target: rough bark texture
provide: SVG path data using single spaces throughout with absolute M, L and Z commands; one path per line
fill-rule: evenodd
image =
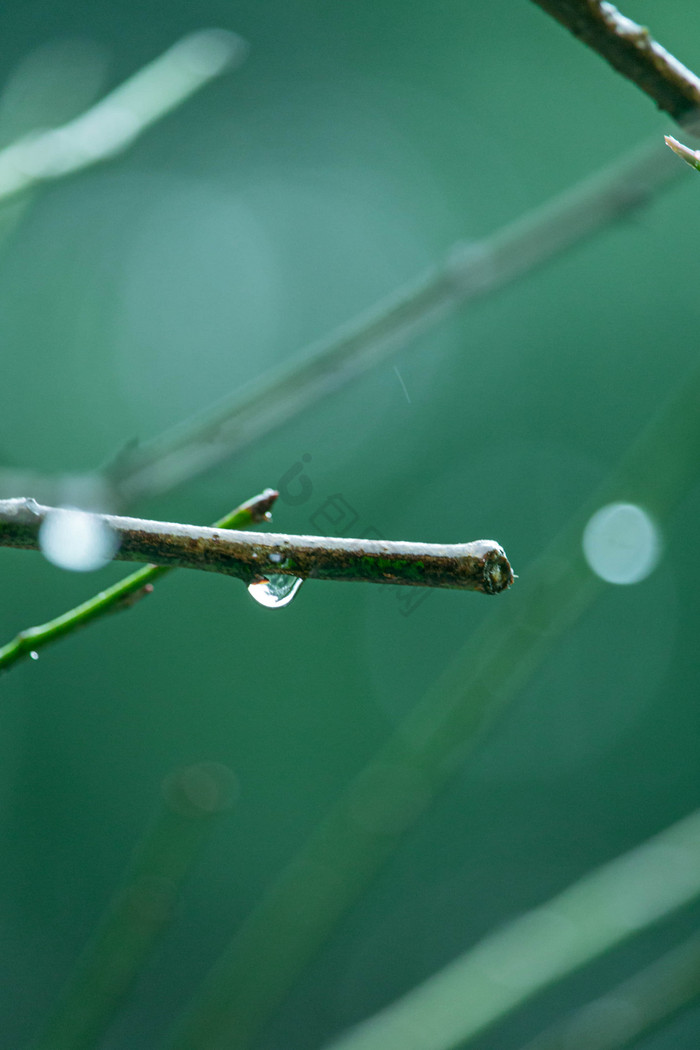
M 603 57 L 619 72 L 655 100 L 658 106 L 679 121 L 700 109 L 700 79 L 672 55 L 652 39 L 648 29 L 623 16 L 612 4 L 595 0 L 532 0 L 567 28 L 584 43 Z
M 465 589 L 494 594 L 507 589 L 513 582 L 513 574 L 504 550 L 493 540 L 479 540 L 463 544 L 447 545 L 260 533 L 161 522 L 99 514 L 100 519 L 116 533 L 120 544 L 115 560 L 152 563 L 159 566 L 192 568 L 235 576 L 248 583 L 274 575 L 333 580 Z M 0 545 L 38 550 L 40 524 L 56 509 L 42 506 L 32 499 L 0 500 Z

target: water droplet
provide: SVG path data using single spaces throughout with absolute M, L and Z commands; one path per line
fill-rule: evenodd
M 636 505 L 625 503 L 614 503 L 601 508 L 591 518 L 586 526 L 583 537 L 583 547 L 585 556 L 591 569 L 605 581 L 616 584 L 633 584 L 645 579 L 654 569 L 659 559 L 661 543 L 657 528 L 647 513 Z
M 283 560 L 283 555 L 277 552 L 273 552 L 268 555 L 269 561 L 275 563 L 280 564 Z
M 303 582 L 300 578 L 290 575 L 274 574 L 267 577 L 258 577 L 248 586 L 248 590 L 252 597 L 260 604 L 269 608 L 280 608 L 290 604 Z
M 118 546 L 118 537 L 112 528 L 99 516 L 73 508 L 57 508 L 48 512 L 39 530 L 39 543 L 44 556 L 53 564 L 64 569 L 76 571 L 90 571 L 100 568 L 112 560 Z
M 29 655 L 31 659 L 35 661 L 39 659 L 39 653 L 36 651 L 30 651 Z

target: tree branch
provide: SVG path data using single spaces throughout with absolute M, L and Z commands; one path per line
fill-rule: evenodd
M 94 516 L 115 532 L 120 545 L 115 560 L 151 563 L 81 605 L 44 624 L 24 630 L 0 650 L 0 672 L 44 646 L 109 612 L 128 607 L 153 590 L 153 582 L 176 567 L 193 568 L 235 576 L 249 584 L 270 582 L 268 577 L 311 578 L 465 589 L 495 594 L 509 587 L 515 579 L 503 549 L 490 539 L 452 545 L 374 541 L 240 532 L 251 524 L 270 520 L 269 510 L 279 493 L 268 488 L 209 528 L 103 515 Z M 0 546 L 39 550 L 41 523 L 58 509 L 42 506 L 31 498 L 0 500 Z
M 44 624 L 23 630 L 9 643 L 0 649 L 0 671 L 5 670 L 19 661 L 30 656 L 46 645 L 108 613 L 128 608 L 153 591 L 153 583 L 172 570 L 172 566 L 150 564 L 123 579 L 77 607 Z M 229 529 L 246 529 L 251 525 L 270 520 L 270 509 L 279 495 L 273 488 L 267 490 L 247 501 L 215 523 L 214 528 Z M 31 522 L 37 504 L 32 500 L 7 500 L 18 511 L 21 518 L 24 514 Z M 18 521 L 16 528 L 21 528 Z
M 169 523 L 108 515 L 93 516 L 114 532 L 120 545 L 114 558 L 125 561 L 144 561 L 165 567 L 191 568 L 234 576 L 249 584 L 270 575 L 284 575 L 302 579 L 336 580 L 464 589 L 493 594 L 510 587 L 514 577 L 503 549 L 492 539 L 449 545 L 242 532 L 230 529 Z M 40 505 L 30 498 L 0 500 L 0 546 L 40 550 L 40 529 L 46 517 L 61 510 Z
M 696 170 L 700 170 L 700 150 L 693 150 L 683 144 L 671 136 L 665 135 L 664 139 L 668 147 L 688 164 Z
M 669 113 L 678 122 L 700 108 L 700 79 L 652 38 L 647 28 L 636 23 L 620 13 L 612 4 L 598 0 L 532 0 L 567 28 L 580 40 L 603 57 L 619 72 L 655 100 L 659 108 Z

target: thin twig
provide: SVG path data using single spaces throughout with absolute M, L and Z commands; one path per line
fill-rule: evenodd
M 44 624 L 23 630 L 9 643 L 0 649 L 0 671 L 4 670 L 50 643 L 108 613 L 128 608 L 153 591 L 154 582 L 171 571 L 174 566 L 150 564 L 135 572 L 78 606 Z M 270 509 L 279 495 L 273 488 L 267 490 L 247 501 L 215 523 L 214 528 L 225 529 L 246 529 L 251 525 L 270 520 Z M 18 513 L 18 518 L 25 518 L 31 522 L 38 505 L 32 500 L 7 501 Z M 0 532 L 4 529 L 0 522 Z
M 658 106 L 670 114 L 679 122 L 700 108 L 700 79 L 652 38 L 648 29 L 623 15 L 610 3 L 599 0 L 533 0 L 589 47 L 600 54 L 619 72 L 655 100 Z
M 488 936 L 470 950 L 393 1003 L 329 1045 L 328 1050 L 383 1050 L 406 1045 L 409 1032 L 411 1050 L 449 1050 L 462 1045 L 554 981 L 561 979 L 700 896 L 700 811 L 695 812 L 641 845 L 593 871 L 544 904 L 528 912 Z M 596 1041 L 582 1045 L 599 1047 L 603 1044 Z
M 131 443 L 104 472 L 87 475 L 46 476 L 31 470 L 6 468 L 0 472 L 0 497 L 27 490 L 48 503 L 81 502 L 73 493 L 80 484 L 88 493 L 96 491 L 95 504 L 126 508 L 144 497 L 167 492 L 222 461 L 374 365 L 462 305 L 491 294 L 609 224 L 650 201 L 660 189 L 682 175 L 682 168 L 670 163 L 666 148 L 655 138 L 484 240 L 470 244 L 458 243 L 447 252 L 441 264 L 332 335 L 312 345 L 279 370 L 249 386 L 245 393 L 228 396 L 204 413 L 140 446 Z
M 512 571 L 502 548 L 492 539 L 449 545 L 243 532 L 221 526 L 206 527 L 107 515 L 94 515 L 94 519 L 111 529 L 119 543 L 115 560 L 152 562 L 155 566 L 189 568 L 234 576 L 248 583 L 274 574 L 306 579 L 364 582 L 476 590 L 491 594 L 505 590 L 513 581 Z M 41 550 L 40 533 L 42 524 L 52 514 L 62 513 L 61 509 L 43 506 L 31 498 L 0 500 L 0 546 L 34 550 Z
M 688 147 L 673 137 L 666 134 L 664 139 L 668 147 L 688 164 L 696 170 L 700 170 L 700 150 L 693 150 Z

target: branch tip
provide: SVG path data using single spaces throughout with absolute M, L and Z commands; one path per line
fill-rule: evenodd
M 678 122 L 700 108 L 700 79 L 653 38 L 648 27 L 639 24 L 621 14 L 613 4 L 597 0 L 532 0 L 568 29 L 581 41 L 604 58 L 615 69 L 653 99 L 661 109 L 670 113 Z
M 670 135 L 665 135 L 664 139 L 668 147 L 688 164 L 696 170 L 700 170 L 700 150 L 693 150 L 688 147 Z

